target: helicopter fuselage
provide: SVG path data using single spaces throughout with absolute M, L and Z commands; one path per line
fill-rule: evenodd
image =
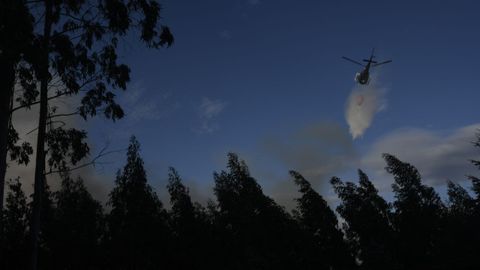
M 358 83 L 363 85 L 368 84 L 369 80 L 369 73 L 370 63 L 368 63 L 366 67 L 361 72 L 357 73 L 355 79 Z

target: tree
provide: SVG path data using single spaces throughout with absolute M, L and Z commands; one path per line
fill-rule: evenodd
M 7 166 L 7 154 L 10 150 L 13 159 L 23 154 L 31 154 L 31 146 L 25 142 L 22 147 L 14 145 L 18 139 L 18 137 L 11 124 L 11 109 L 13 101 L 14 91 L 14 87 L 16 80 L 17 64 L 22 60 L 24 52 L 30 44 L 33 37 L 32 33 L 33 29 L 33 19 L 24 1 L 18 0 L 1 0 L 0 3 L 0 92 L 0 231 L 2 230 L 3 222 L 3 217 L 2 213 L 3 209 L 4 197 L 5 177 Z M 0 250 L 0 260 L 3 258 Z M 28 162 L 28 158 L 22 161 Z M 0 243 L 4 242 L 0 237 Z
M 173 168 L 169 168 L 169 179 L 167 187 L 170 197 L 171 209 L 169 213 L 170 226 L 173 236 L 172 243 L 173 249 L 172 256 L 175 263 L 174 269 L 192 269 L 196 268 L 209 269 L 213 268 L 212 259 L 212 255 L 207 247 L 212 238 L 212 233 L 210 225 L 202 207 L 198 204 L 194 204 L 190 197 L 188 188 L 184 186 L 178 172 Z
M 263 194 L 262 189 L 253 177 L 251 177 L 245 162 L 239 160 L 237 155 L 230 153 L 228 157 L 228 171 L 223 171 L 214 174 L 215 184 L 214 190 L 218 203 L 215 215 L 215 226 L 217 230 L 224 229 L 218 235 L 219 255 L 221 267 L 231 269 L 290 269 L 301 266 L 299 262 L 301 261 L 296 236 L 296 223 L 287 213 L 270 198 Z
M 394 232 L 391 226 L 391 217 L 392 219 L 391 206 L 378 193 L 378 191 L 368 177 L 363 171 L 358 170 L 359 178 L 359 185 L 349 182 L 344 183 L 339 178 L 335 177 L 331 178 L 331 183 L 335 192 L 341 201 L 336 210 L 345 221 L 344 226 L 346 234 L 348 240 L 355 249 L 356 256 L 361 263 L 361 267 L 365 269 L 394 269 L 398 268 L 398 262 L 396 261 L 395 246 L 396 241 Z
M 166 213 L 156 194 L 147 183 L 147 179 L 142 159 L 139 154 L 140 146 L 136 139 L 132 136 L 127 154 L 127 163 L 124 167 L 122 172 L 118 172 L 114 187 L 109 196 L 108 205 L 112 208 L 106 218 L 107 229 L 106 249 L 108 253 L 108 264 L 114 269 L 157 269 L 160 264 L 168 268 L 166 249 L 169 243 L 169 235 L 166 224 Z
M 41 218 L 39 222 L 38 249 L 38 267 L 41 269 L 49 269 L 53 263 L 56 258 L 55 254 L 52 253 L 50 247 L 50 240 L 55 232 L 54 223 L 55 209 L 56 205 L 55 204 L 54 195 L 49 186 L 45 180 L 44 184 L 40 207 L 42 212 Z M 32 199 L 28 202 L 28 217 L 31 218 L 34 207 L 34 203 Z M 31 221 L 29 224 L 29 239 L 31 236 Z M 33 194 L 29 197 L 33 198 Z
M 383 156 L 387 164 L 386 170 L 394 176 L 394 183 L 392 186 L 395 196 L 395 200 L 394 205 L 395 209 L 394 220 L 394 226 L 398 233 L 399 258 L 407 269 L 418 268 L 433 267 L 439 264 L 438 251 L 438 239 L 442 229 L 440 225 L 444 209 L 444 206 L 438 195 L 433 188 L 422 184 L 420 175 L 417 169 L 413 166 L 407 163 L 402 162 L 394 156 L 389 154 L 384 154 Z
M 28 209 L 26 197 L 22 189 L 22 186 L 18 178 L 8 182 L 9 191 L 6 197 L 5 211 L 3 212 L 4 224 L 3 231 L 0 232 L 2 235 L 5 242 L 0 248 L 1 248 L 4 255 L 4 259 L 0 261 L 0 267 L 3 269 L 22 269 L 26 268 L 24 257 L 24 255 L 27 250 L 27 237 L 28 221 L 27 217 Z
M 62 155 L 67 156 L 73 166 L 90 152 L 84 143 L 77 142 L 86 138 L 86 133 L 72 129 L 61 131 L 61 127 L 55 127 L 56 119 L 71 115 L 79 115 L 86 119 L 102 112 L 108 118 L 115 120 L 124 116 L 121 107 L 115 102 L 113 89 L 125 89 L 130 78 L 128 66 L 118 63 L 116 50 L 120 38 L 125 37 L 132 29 L 138 29 L 140 40 L 150 47 L 155 48 L 172 44 L 173 38 L 167 27 L 159 25 L 160 13 L 160 6 L 156 1 L 140 0 L 111 0 L 97 1 L 44 0 L 32 2 L 31 10 L 35 10 L 38 15 L 33 21 L 37 25 L 31 47 L 36 52 L 28 52 L 31 68 L 22 70 L 30 74 L 26 77 L 35 78 L 39 85 L 39 90 L 35 87 L 25 89 L 26 92 L 19 101 L 22 106 L 28 107 L 39 103 L 39 120 L 37 132 L 37 141 L 34 192 L 31 231 L 32 246 L 31 269 L 36 269 L 38 237 L 40 232 L 41 202 L 45 178 L 46 154 L 50 155 L 49 162 L 50 168 L 64 171 L 69 169 L 64 162 L 56 163 L 63 160 Z M 74 96 L 81 92 L 85 93 L 78 108 L 75 112 L 58 113 L 56 108 L 49 104 L 51 100 L 63 96 Z M 61 148 L 45 150 L 49 132 L 56 132 L 56 135 L 66 135 L 61 140 Z M 48 150 L 61 150 L 55 154 Z M 75 136 L 73 141 L 68 139 Z
M 93 199 L 91 195 L 85 187 L 81 178 L 74 180 L 66 175 L 62 181 L 60 190 L 54 193 L 54 197 L 56 205 L 51 233 L 47 242 L 50 252 L 55 256 L 49 269 L 88 269 L 99 268 L 100 264 L 100 257 L 99 242 L 104 232 L 103 212 L 101 204 L 97 201 Z
M 472 189 L 475 194 L 475 202 L 477 214 L 480 218 L 480 178 L 476 176 L 470 175 L 469 178 L 471 180 L 472 184 Z M 474 146 L 480 148 L 480 130 L 476 135 L 476 141 L 473 142 Z M 473 165 L 479 169 L 480 169 L 480 160 L 470 160 Z
M 478 228 L 475 224 L 475 201 L 461 185 L 448 181 L 448 203 L 443 223 L 444 229 L 440 239 L 440 253 L 442 264 L 445 269 L 474 269 L 480 267 L 478 260 L 478 251 L 477 244 L 479 239 Z
M 336 216 L 322 196 L 315 191 L 307 180 L 299 173 L 295 171 L 290 171 L 290 175 L 294 178 L 294 182 L 298 186 L 301 197 L 296 199 L 297 203 L 298 219 L 303 228 L 309 233 L 309 238 L 314 238 L 316 254 L 317 266 L 323 269 L 351 269 L 355 267 L 354 259 L 351 255 L 348 247 L 343 239 L 343 233 L 338 227 L 338 221 Z
M 444 237 L 443 249 L 449 251 L 442 254 L 445 259 L 445 263 L 449 265 L 454 265 L 460 269 L 473 269 L 479 267 L 477 243 L 480 241 L 480 235 L 478 228 L 480 225 L 480 180 L 477 176 L 469 175 L 472 184 L 471 188 L 474 196 L 472 196 L 461 186 L 452 182 L 448 182 L 448 190 L 449 204 L 446 224 L 447 228 Z M 474 147 L 480 147 L 480 132 L 476 132 L 476 139 L 473 143 Z M 480 169 L 480 160 L 469 160 L 474 166 Z M 453 245 L 454 249 L 451 248 Z
M 187 235 L 192 233 L 194 224 L 195 216 L 195 208 L 190 198 L 188 189 L 184 186 L 178 173 L 174 168 L 169 168 L 169 178 L 167 188 L 170 195 L 171 211 L 169 211 L 173 226 L 177 235 L 187 234 Z

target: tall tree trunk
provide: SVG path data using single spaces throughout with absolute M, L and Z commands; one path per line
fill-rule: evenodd
M 45 148 L 46 126 L 48 111 L 48 84 L 50 79 L 49 68 L 49 48 L 52 20 L 52 5 L 51 0 L 45 0 L 45 18 L 42 54 L 41 73 L 39 77 L 40 79 L 40 108 L 38 128 L 35 172 L 34 185 L 33 207 L 31 225 L 31 253 L 30 270 L 37 270 L 38 258 L 38 240 L 41 224 L 41 217 L 42 201 L 45 185 Z
M 5 59 L 0 58 L 0 80 L 1 84 L 0 93 L 0 261 L 4 261 L 3 254 L 4 243 L 3 238 L 3 210 L 4 194 L 5 178 L 7 163 L 8 141 L 8 134 L 10 115 L 10 106 L 13 94 L 13 90 L 15 79 L 15 72 L 14 63 Z

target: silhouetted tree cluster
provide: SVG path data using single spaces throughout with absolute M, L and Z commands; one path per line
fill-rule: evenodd
M 38 249 L 43 237 L 40 232 L 43 220 L 48 218 L 42 217 L 42 198 L 48 199 L 45 181 L 47 174 L 59 172 L 63 173 L 81 166 L 79 162 L 90 154 L 90 150 L 86 142 L 87 131 L 66 127 L 68 117 L 79 116 L 85 120 L 100 114 L 114 121 L 124 116 L 123 110 L 115 100 L 115 92 L 127 89 L 127 85 L 130 80 L 130 69 L 128 65 L 120 63 L 117 53 L 119 42 L 134 34 L 149 48 L 158 48 L 171 45 L 174 39 L 168 27 L 160 23 L 161 7 L 158 1 L 152 0 L 0 0 L 0 231 L 3 225 L 3 198 L 8 156 L 19 163 L 27 163 L 30 155 L 34 153 L 29 141 L 19 144 L 19 137 L 15 127 L 14 112 L 20 109 L 28 109 L 38 105 L 38 124 L 36 128 L 36 139 L 34 189 L 30 223 L 30 269 L 37 269 Z M 54 99 L 78 96 L 76 108 L 65 108 L 53 104 Z M 0 260 L 4 254 L 0 252 Z M 5 244 L 0 237 L 0 243 Z
M 339 200 L 335 213 L 326 201 L 301 174 L 295 171 L 290 172 L 299 192 L 296 208 L 290 213 L 263 192 L 261 187 L 251 175 L 246 164 L 234 154 L 228 154 L 227 169 L 214 174 L 214 199 L 205 207 L 193 201 L 178 172 L 173 168 L 169 169 L 167 189 L 170 196 L 170 208 L 165 208 L 148 181 L 147 173 L 140 155 L 140 143 L 132 136 L 127 154 L 127 161 L 123 169 L 119 171 L 105 208 L 89 194 L 81 178 L 75 180 L 63 173 L 60 189 L 52 192 L 45 184 L 42 202 L 42 215 L 39 239 L 39 269 L 479 269 L 480 265 L 478 244 L 480 239 L 480 179 L 471 175 L 472 192 L 453 182 L 448 183 L 448 199 L 444 203 L 433 188 L 424 184 L 417 169 L 392 155 L 384 154 L 387 172 L 393 176 L 393 201 L 389 202 L 383 198 L 365 173 L 359 169 L 359 182 L 345 182 L 334 176 L 330 182 Z M 7 245 L 1 246 L 6 259 L 0 264 L 1 269 L 24 269 L 28 266 L 25 259 L 30 228 L 28 217 L 32 207 L 23 191 L 19 179 L 9 180 L 3 219 L 5 225 L 2 233 Z M 474 165 L 480 168 L 480 161 L 472 161 Z M 480 136 L 475 146 L 480 147 Z

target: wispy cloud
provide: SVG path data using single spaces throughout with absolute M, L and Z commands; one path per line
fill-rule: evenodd
M 218 129 L 218 125 L 214 122 L 217 117 L 223 112 L 226 106 L 226 102 L 219 100 L 213 100 L 204 96 L 199 106 L 198 110 L 200 121 L 200 126 L 197 130 L 198 133 L 211 133 Z
M 124 109 L 126 115 L 124 121 L 130 124 L 134 124 L 144 120 L 157 120 L 164 116 L 167 112 L 166 110 L 170 107 L 165 105 L 171 96 L 171 93 L 167 91 L 160 91 L 156 93 L 149 93 L 141 82 L 135 82 L 130 86 L 128 90 L 121 98 L 120 102 L 119 102 Z
M 253 6 L 259 5 L 261 2 L 260 0 L 248 0 L 248 3 Z
M 380 180 L 376 184 L 382 189 L 389 191 L 391 182 L 384 179 L 393 179 L 384 171 L 385 163 L 382 157 L 382 153 L 389 153 L 395 155 L 401 160 L 409 163 L 417 167 L 422 176 L 425 183 L 433 186 L 444 185 L 447 179 L 458 182 L 466 180 L 465 174 L 478 174 L 478 172 L 468 160 L 475 159 L 480 159 L 480 153 L 472 144 L 475 138 L 475 134 L 480 128 L 480 123 L 467 126 L 454 130 L 447 134 L 444 134 L 424 129 L 404 129 L 395 131 L 384 137 L 376 141 L 368 152 L 362 158 L 360 166 L 373 173 L 373 178 Z
M 229 40 L 232 39 L 232 35 L 231 31 L 230 31 L 226 29 L 219 32 L 220 39 L 221 38 L 225 40 Z

